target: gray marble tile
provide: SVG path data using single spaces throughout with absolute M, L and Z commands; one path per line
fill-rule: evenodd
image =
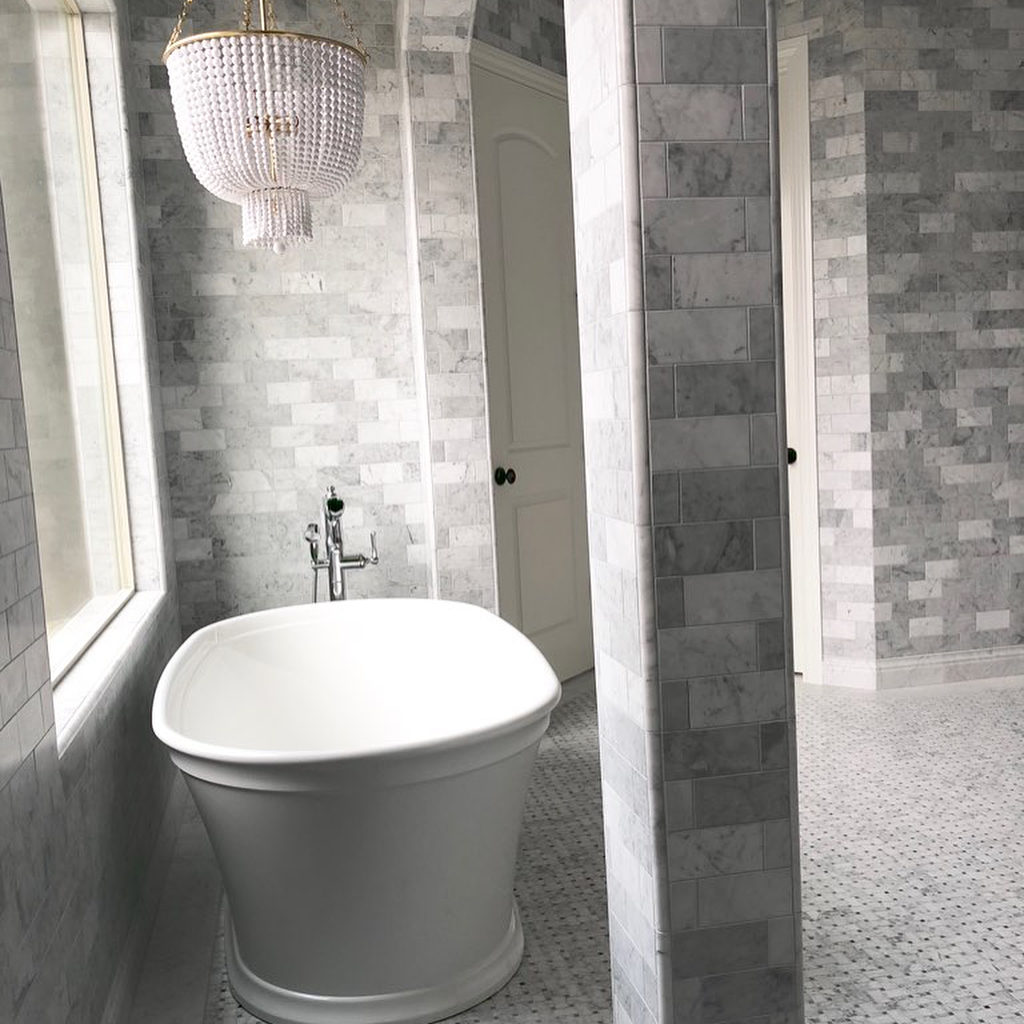
M 654 536 L 656 576 L 696 576 L 707 573 L 729 573 L 752 569 L 754 560 L 752 523 L 739 521 L 656 527 Z
M 779 457 L 778 421 L 775 415 L 758 415 L 750 417 L 751 448 L 751 466 L 777 466 Z
M 758 660 L 758 668 L 763 671 L 783 668 L 785 664 L 785 627 L 782 619 L 759 622 L 757 628 Z
M 735 25 L 737 21 L 737 12 L 734 0 L 636 0 L 634 14 L 636 24 L 673 25 Z
M 681 417 L 773 412 L 776 406 L 776 370 L 773 362 L 748 362 L 724 364 L 705 364 L 693 366 L 678 366 L 676 370 L 676 415 Z
M 756 631 L 753 623 L 735 623 L 731 624 L 658 630 L 659 664 L 663 678 L 687 679 L 704 676 L 750 672 L 757 668 Z M 726 816 L 719 822 L 698 822 L 702 824 L 730 823 L 728 803 L 717 812 Z
M 644 259 L 645 305 L 648 310 L 670 309 L 672 305 L 672 272 L 671 259 L 667 257 L 654 257 L 650 256 Z
M 669 196 L 765 196 L 769 194 L 770 182 L 767 142 L 726 142 L 713 143 L 691 142 L 667 145 L 667 188 Z
M 764 822 L 765 842 L 765 867 L 769 869 L 789 866 L 792 861 L 793 842 L 791 821 L 787 820 Z
M 769 197 L 755 197 L 746 199 L 745 215 L 746 219 L 746 247 L 748 251 L 768 252 L 772 251 L 773 239 L 772 206 Z
M 778 917 L 792 913 L 793 898 L 791 873 L 784 868 L 702 879 L 698 888 L 699 917 L 703 925 L 725 924 L 739 921 Z
M 672 831 L 693 828 L 693 787 L 690 780 L 671 780 L 666 782 L 665 789 L 665 802 L 666 821 L 668 829 Z
M 649 359 L 658 364 L 743 360 L 747 358 L 747 328 L 745 311 L 740 308 L 715 308 L 717 309 L 663 310 L 649 311 L 646 316 L 648 354 Z
M 790 724 L 784 720 L 779 722 L 763 723 L 761 727 L 761 767 L 765 770 L 773 770 L 788 767 L 789 763 L 789 736 Z
M 735 975 L 718 976 L 702 979 L 700 987 L 700 1007 L 705 1020 L 731 1021 L 752 1020 L 759 1016 L 768 1021 L 782 1021 L 786 1024 L 794 1024 L 798 1018 L 801 993 L 795 970 L 790 966 L 749 971 Z M 791 1018 L 785 1014 L 795 1014 Z
M 697 928 L 698 923 L 697 908 L 697 887 L 695 881 L 685 881 L 670 882 L 669 887 L 669 895 L 671 911 L 670 926 L 674 931 L 680 932 Z
M 690 138 L 706 140 L 739 139 L 743 137 L 743 105 L 741 87 L 734 85 L 696 85 L 675 84 L 642 86 L 638 88 L 640 141 L 670 141 Z
M 655 473 L 652 478 L 652 502 L 654 522 L 657 524 L 678 523 L 680 518 L 679 477 L 677 473 Z
M 721 573 L 687 577 L 684 582 L 684 599 L 687 626 L 771 618 L 781 615 L 783 604 L 781 568 L 753 572 Z
M 664 734 L 662 742 L 665 778 L 670 780 L 732 774 L 756 770 L 759 765 L 759 735 L 757 726 L 737 726 L 710 730 L 691 729 L 684 732 L 673 732 Z
M 735 252 L 751 247 L 745 242 L 749 235 L 749 225 L 745 217 L 744 202 L 740 199 L 727 197 L 723 198 L 673 199 L 656 199 L 646 201 L 643 205 L 645 252 L 653 255 L 662 254 L 721 252 Z
M 782 566 L 782 548 L 781 519 L 763 519 L 755 522 L 755 563 L 757 570 L 776 568 Z
M 744 466 L 750 462 L 749 446 L 750 442 L 747 417 L 741 416 L 724 416 L 655 421 L 651 427 L 651 465 L 654 472 L 662 472 L 674 469 L 720 468 Z
M 767 86 L 763 85 L 744 85 L 742 97 L 743 121 L 743 138 L 748 140 L 765 139 L 769 137 L 769 98 Z
M 717 828 L 693 829 L 680 832 L 670 831 L 668 838 L 668 859 L 670 881 L 761 870 L 763 864 L 764 850 L 763 826 L 758 823 Z
M 700 827 L 770 820 L 789 816 L 790 810 L 788 771 L 778 771 L 718 778 L 699 779 L 694 782 L 695 823 Z
M 774 467 L 727 470 L 711 470 L 680 473 L 678 477 L 679 498 L 677 508 L 679 522 L 704 522 L 720 520 L 736 520 L 770 515 L 778 509 L 779 495 L 778 470 Z M 764 533 L 761 523 L 756 523 L 755 529 Z
M 749 346 L 750 358 L 756 360 L 764 359 L 768 360 L 776 358 L 775 343 L 775 309 L 771 307 L 754 307 L 749 309 L 748 314 Z
M 739 21 L 740 25 L 747 26 L 765 25 L 767 18 L 767 0 L 740 0 Z
M 683 581 L 679 576 L 656 579 L 656 590 L 657 624 L 659 628 L 671 628 L 685 625 L 683 590 Z
M 770 304 L 772 283 L 770 253 L 736 253 L 734 254 L 682 255 L 672 258 L 672 304 L 678 308 L 690 308 L 707 306 L 745 306 Z
M 648 370 L 648 406 L 651 419 L 670 419 L 675 417 L 675 388 L 674 375 L 672 367 L 650 366 Z
M 795 953 L 794 927 L 791 918 L 778 918 L 773 920 L 705 929 L 674 937 L 672 948 L 672 968 L 674 978 L 688 978 L 719 975 L 774 964 L 792 963 Z
M 687 28 L 664 28 L 664 82 L 713 83 L 765 82 L 767 73 L 767 46 L 763 29 L 751 28 L 742 31 L 735 28 Z
M 754 722 L 784 718 L 786 714 L 786 678 L 781 670 L 689 680 L 688 688 L 690 703 L 690 722 L 696 728 Z

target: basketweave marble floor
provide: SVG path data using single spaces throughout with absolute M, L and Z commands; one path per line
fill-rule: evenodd
M 1024 1020 L 1024 680 L 1011 685 L 955 686 L 875 693 L 799 686 L 797 708 L 806 1024 L 984 1024 Z
M 879 694 L 798 685 L 798 718 L 806 1024 L 990 1024 L 1024 1020 L 1024 680 L 980 686 L 931 687 Z M 504 991 L 451 1021 L 461 1024 L 556 1024 L 579 1020 L 603 1024 L 610 1021 L 603 862 L 597 760 L 596 713 L 591 688 L 577 688 L 555 713 L 530 792 L 520 863 L 518 893 L 528 942 L 522 970 Z M 194 814 L 183 828 L 164 899 L 180 918 L 156 930 L 131 1020 L 141 1024 L 251 1024 L 256 1020 L 236 1006 L 225 983 L 222 936 L 216 927 L 217 873 Z M 184 903 L 179 892 L 199 894 Z

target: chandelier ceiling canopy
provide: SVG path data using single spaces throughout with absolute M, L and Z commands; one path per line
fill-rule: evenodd
M 343 20 L 355 38 L 355 44 L 280 29 L 270 0 L 259 0 L 259 28 L 253 25 L 253 0 L 243 0 L 241 29 L 181 36 L 193 0 L 186 0 L 164 55 L 174 111 L 186 158 L 199 182 L 215 196 L 242 206 L 243 242 L 282 253 L 288 246 L 312 239 L 311 199 L 333 196 L 348 181 L 358 161 L 363 131 L 365 50 L 339 2 Z

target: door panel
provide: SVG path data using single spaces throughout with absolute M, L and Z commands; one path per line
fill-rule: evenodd
M 566 229 L 565 223 L 551 222 L 551 202 L 537 201 L 537 197 L 564 196 L 564 177 L 554 155 L 536 139 L 513 136 L 497 140 L 499 224 L 504 281 L 504 310 L 509 370 L 507 392 L 511 418 L 511 442 L 512 447 L 563 446 L 569 444 L 566 400 L 568 361 L 563 341 L 575 328 L 564 323 L 568 281 L 564 247 L 543 242 Z
M 521 599 L 523 631 L 532 636 L 563 627 L 577 616 L 575 578 L 576 570 L 572 540 L 572 504 L 562 496 L 546 502 L 536 500 L 516 509 L 516 533 L 520 543 L 519 562 L 521 573 L 519 588 Z
M 474 58 L 472 85 L 492 466 L 515 469 L 515 483 L 494 486 L 499 612 L 535 642 L 563 680 L 594 666 L 583 466 L 583 445 L 567 112 L 565 99 L 506 72 L 481 67 Z

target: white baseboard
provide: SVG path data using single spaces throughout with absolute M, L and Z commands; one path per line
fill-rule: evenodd
M 826 658 L 823 664 L 823 683 L 830 685 L 872 690 L 888 690 L 959 683 L 992 683 L 998 680 L 1024 680 L 1024 645 L 984 649 L 904 656 L 876 661 Z
M 175 842 L 186 808 L 187 791 L 180 772 L 176 771 L 161 824 L 153 858 L 148 869 L 142 898 L 122 952 L 118 969 L 111 985 L 100 1024 L 132 1024 L 129 1020 L 135 989 L 141 972 L 168 871 L 170 866 Z

